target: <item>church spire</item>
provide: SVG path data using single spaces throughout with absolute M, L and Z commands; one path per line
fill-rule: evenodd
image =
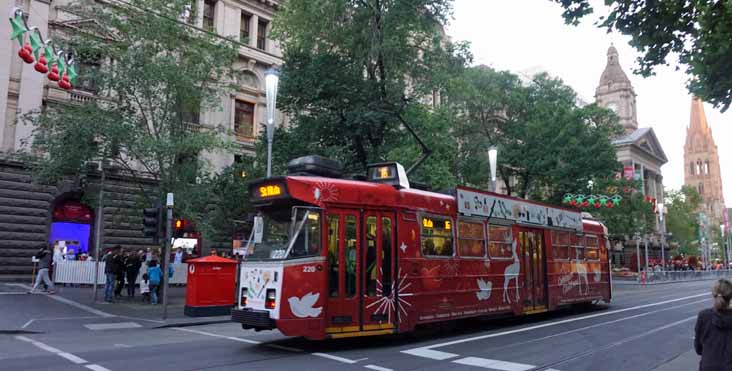
M 691 113 L 690 120 L 689 129 L 693 131 L 697 131 L 706 134 L 709 130 L 709 126 L 704 112 L 703 103 L 700 99 L 696 97 L 692 97 L 691 108 Z
M 595 96 L 598 105 L 613 110 L 619 117 L 619 122 L 622 126 L 627 134 L 634 133 L 638 128 L 636 109 L 636 96 L 634 90 L 630 81 L 620 65 L 619 60 L 619 53 L 612 44 L 607 51 L 607 64 L 601 76 L 599 85 L 596 89 Z
M 604 71 L 601 76 L 600 85 L 605 85 L 611 83 L 630 83 L 630 81 L 620 65 L 619 60 L 619 54 L 616 48 L 611 44 L 607 52 L 607 63 Z

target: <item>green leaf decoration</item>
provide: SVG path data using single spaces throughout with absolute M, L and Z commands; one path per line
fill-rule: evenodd
M 617 206 L 619 205 L 621 200 L 622 200 L 622 196 L 618 195 L 615 195 L 612 197 L 612 201 L 615 206 Z
M 25 26 L 22 16 L 22 12 L 17 12 L 15 17 L 10 19 L 11 26 L 12 30 L 10 36 L 10 40 L 16 39 L 21 47 L 23 43 L 23 35 L 29 30 Z
M 66 60 L 65 55 L 63 51 L 59 51 L 57 54 L 58 56 L 57 60 L 57 64 L 59 71 L 59 76 L 62 77 L 66 71 Z
M 49 68 L 53 66 L 57 59 L 54 52 L 53 47 L 50 41 L 47 41 L 44 47 L 44 54 L 47 61 L 47 66 L 48 64 Z
M 75 70 L 74 65 L 73 63 L 69 63 L 67 68 L 69 80 L 72 85 L 75 84 L 76 79 L 78 74 L 77 73 Z
M 43 44 L 41 40 L 40 34 L 36 31 L 30 33 L 29 38 L 30 44 L 32 48 L 33 54 L 36 60 L 38 60 L 40 56 L 40 51 L 43 47 Z

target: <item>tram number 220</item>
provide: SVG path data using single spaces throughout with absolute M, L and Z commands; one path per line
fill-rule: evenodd
M 306 273 L 311 273 L 316 272 L 316 267 L 314 266 L 303 266 L 303 272 Z

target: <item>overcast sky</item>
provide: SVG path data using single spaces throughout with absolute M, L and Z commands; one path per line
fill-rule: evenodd
M 669 161 L 662 168 L 665 189 L 678 189 L 683 185 L 684 171 L 683 148 L 690 116 L 691 97 L 685 87 L 686 75 L 682 71 L 675 71 L 675 59 L 671 61 L 672 66 L 657 68 L 655 76 L 644 78 L 632 73 L 638 53 L 628 45 L 629 38 L 618 34 L 609 34 L 593 25 L 597 15 L 591 15 L 579 26 L 566 26 L 561 16 L 562 7 L 548 0 L 455 0 L 454 18 L 447 31 L 452 39 L 470 41 L 475 64 L 485 64 L 501 70 L 508 70 L 518 73 L 543 71 L 560 78 L 575 90 L 585 102 L 594 102 L 594 93 L 605 65 L 607 49 L 613 42 L 618 50 L 621 65 L 630 79 L 637 95 L 637 110 L 639 126 L 653 128 Z M 732 108 L 724 114 L 705 103 L 705 110 L 719 153 L 726 207 L 732 207 L 732 146 L 723 142 L 732 138 Z

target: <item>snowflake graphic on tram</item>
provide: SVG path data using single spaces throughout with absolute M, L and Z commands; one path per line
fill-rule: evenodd
M 231 318 L 245 329 L 279 329 L 284 335 L 320 339 L 392 334 L 413 331 L 416 326 L 476 316 L 501 315 L 524 315 L 549 311 L 568 305 L 611 300 L 611 289 L 608 256 L 607 229 L 599 222 L 577 211 L 460 186 L 449 194 L 427 191 L 411 186 L 403 166 L 393 162 L 369 165 L 365 179 L 345 179 L 337 162 L 317 156 L 307 156 L 289 162 L 288 175 L 257 180 L 249 185 L 251 203 L 256 210 L 253 231 L 244 251 L 245 256 L 239 267 L 238 301 Z

